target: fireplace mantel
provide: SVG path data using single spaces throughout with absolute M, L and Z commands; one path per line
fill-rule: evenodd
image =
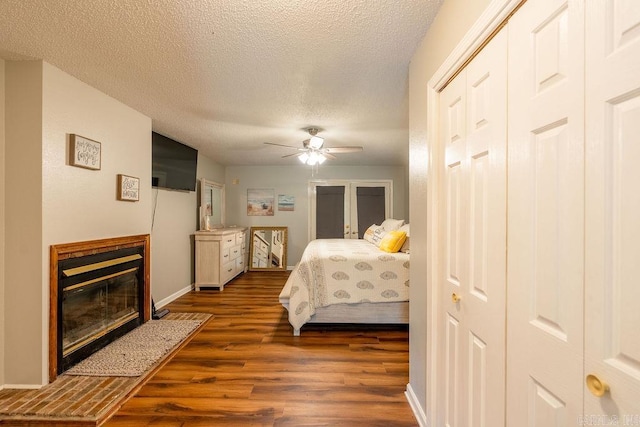
M 149 321 L 151 314 L 150 268 L 150 236 L 146 234 L 72 243 L 54 245 L 50 246 L 50 300 L 49 323 L 49 381 L 52 382 L 57 377 L 58 355 L 58 335 L 57 331 L 58 311 L 58 294 L 59 262 L 63 260 L 114 251 L 122 249 L 139 247 L 143 248 L 143 266 L 144 270 L 142 287 L 143 291 L 143 322 Z

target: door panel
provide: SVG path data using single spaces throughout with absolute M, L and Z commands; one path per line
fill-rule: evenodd
M 603 419 L 618 417 L 620 425 L 633 425 L 640 413 L 640 342 L 637 331 L 640 320 L 640 289 L 638 285 L 640 244 L 640 194 L 637 184 L 640 180 L 640 145 L 637 140 L 640 133 L 640 9 L 634 0 L 613 0 L 604 2 L 587 2 L 587 41 L 586 65 L 587 69 L 586 90 L 587 143 L 586 162 L 586 206 L 585 355 L 585 374 L 594 374 L 611 388 L 601 399 L 585 391 L 585 414 L 599 415 Z
M 363 238 L 365 232 L 372 224 L 376 224 L 380 225 L 388 216 L 387 215 L 390 210 L 390 185 L 380 185 L 380 183 L 350 183 L 351 201 L 351 238 Z
M 310 204 L 310 239 L 323 238 L 362 238 L 367 228 L 375 223 L 379 225 L 387 218 L 392 217 L 392 182 L 387 180 L 371 181 L 360 181 L 330 180 L 330 181 L 309 182 Z
M 508 244 L 507 373 L 507 425 L 524 425 L 544 427 L 574 425 L 582 411 L 583 294 L 583 221 L 584 203 L 583 158 L 584 115 L 583 102 L 584 63 L 583 58 L 583 13 L 579 1 L 528 1 L 509 21 L 509 89 Z
M 452 293 L 461 294 L 461 285 L 466 280 L 464 268 L 465 261 L 464 222 L 463 200 L 465 192 L 463 186 L 465 182 L 463 167 L 463 162 L 466 151 L 466 99 L 465 86 L 466 70 L 465 70 L 440 93 L 440 117 L 441 141 L 445 148 L 445 167 L 444 182 L 446 199 L 443 204 L 444 211 L 442 217 L 445 231 L 444 242 L 444 279 L 440 298 L 444 323 L 443 339 L 439 342 L 445 342 L 445 352 L 441 354 L 441 365 L 444 369 L 444 378 L 439 382 L 443 387 L 440 406 L 444 411 L 443 425 L 450 427 L 463 426 L 467 395 L 463 382 L 466 371 L 464 363 L 466 359 L 466 334 L 461 330 L 466 326 L 459 306 L 450 307 Z
M 343 238 L 345 227 L 345 207 L 349 205 L 345 199 L 347 195 L 344 186 L 318 186 L 316 189 L 316 209 L 315 222 L 316 238 L 321 238 L 325 239 L 332 238 Z
M 505 310 L 506 178 L 506 33 L 500 32 L 482 51 L 440 94 L 441 141 L 445 148 L 444 200 L 442 217 L 445 232 L 444 241 L 443 279 L 440 299 L 444 324 L 443 337 L 447 345 L 442 355 L 444 372 L 441 408 L 445 408 L 443 424 L 449 426 L 491 426 L 504 425 L 505 383 Z

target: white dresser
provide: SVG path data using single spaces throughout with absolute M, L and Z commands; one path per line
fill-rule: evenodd
M 195 290 L 199 291 L 201 287 L 215 287 L 223 290 L 225 284 L 242 272 L 246 271 L 248 250 L 247 249 L 247 229 L 243 227 L 229 227 L 205 231 L 196 231 L 195 236 Z

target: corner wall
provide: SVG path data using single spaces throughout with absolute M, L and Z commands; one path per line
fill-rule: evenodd
M 19 388 L 39 386 L 48 382 L 49 249 L 49 245 L 119 236 L 151 233 L 151 189 L 149 184 L 151 177 L 151 120 L 143 115 L 43 61 L 6 61 L 6 219 L 5 329 L 5 386 Z M 68 139 L 71 132 L 101 142 L 102 154 L 100 171 L 69 166 L 68 158 Z M 126 174 L 140 178 L 140 202 L 116 201 L 116 174 Z

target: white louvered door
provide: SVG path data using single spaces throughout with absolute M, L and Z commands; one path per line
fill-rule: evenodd
M 440 116 L 441 142 L 445 147 L 445 173 L 442 208 L 444 251 L 443 278 L 440 291 L 442 312 L 441 317 L 440 342 L 444 343 L 440 359 L 442 374 L 439 407 L 444 409 L 443 426 L 493 426 L 504 425 L 505 392 L 505 289 L 506 215 L 506 59 L 507 39 L 504 31 L 496 36 L 470 64 L 442 91 L 440 99 Z
M 526 2 L 509 22 L 509 103 L 508 220 L 507 397 L 508 403 L 507 426 L 564 427 L 576 424 L 582 411 L 583 379 L 583 345 L 584 165 L 584 78 L 583 11 L 581 2 L 547 0 Z
M 603 425 L 616 419 L 619 425 L 640 425 L 640 287 L 640 124 L 640 5 L 637 0 L 586 1 L 586 124 L 587 128 L 586 185 L 585 368 L 585 375 L 593 375 L 611 389 L 600 398 L 585 390 L 585 422 L 595 421 Z

